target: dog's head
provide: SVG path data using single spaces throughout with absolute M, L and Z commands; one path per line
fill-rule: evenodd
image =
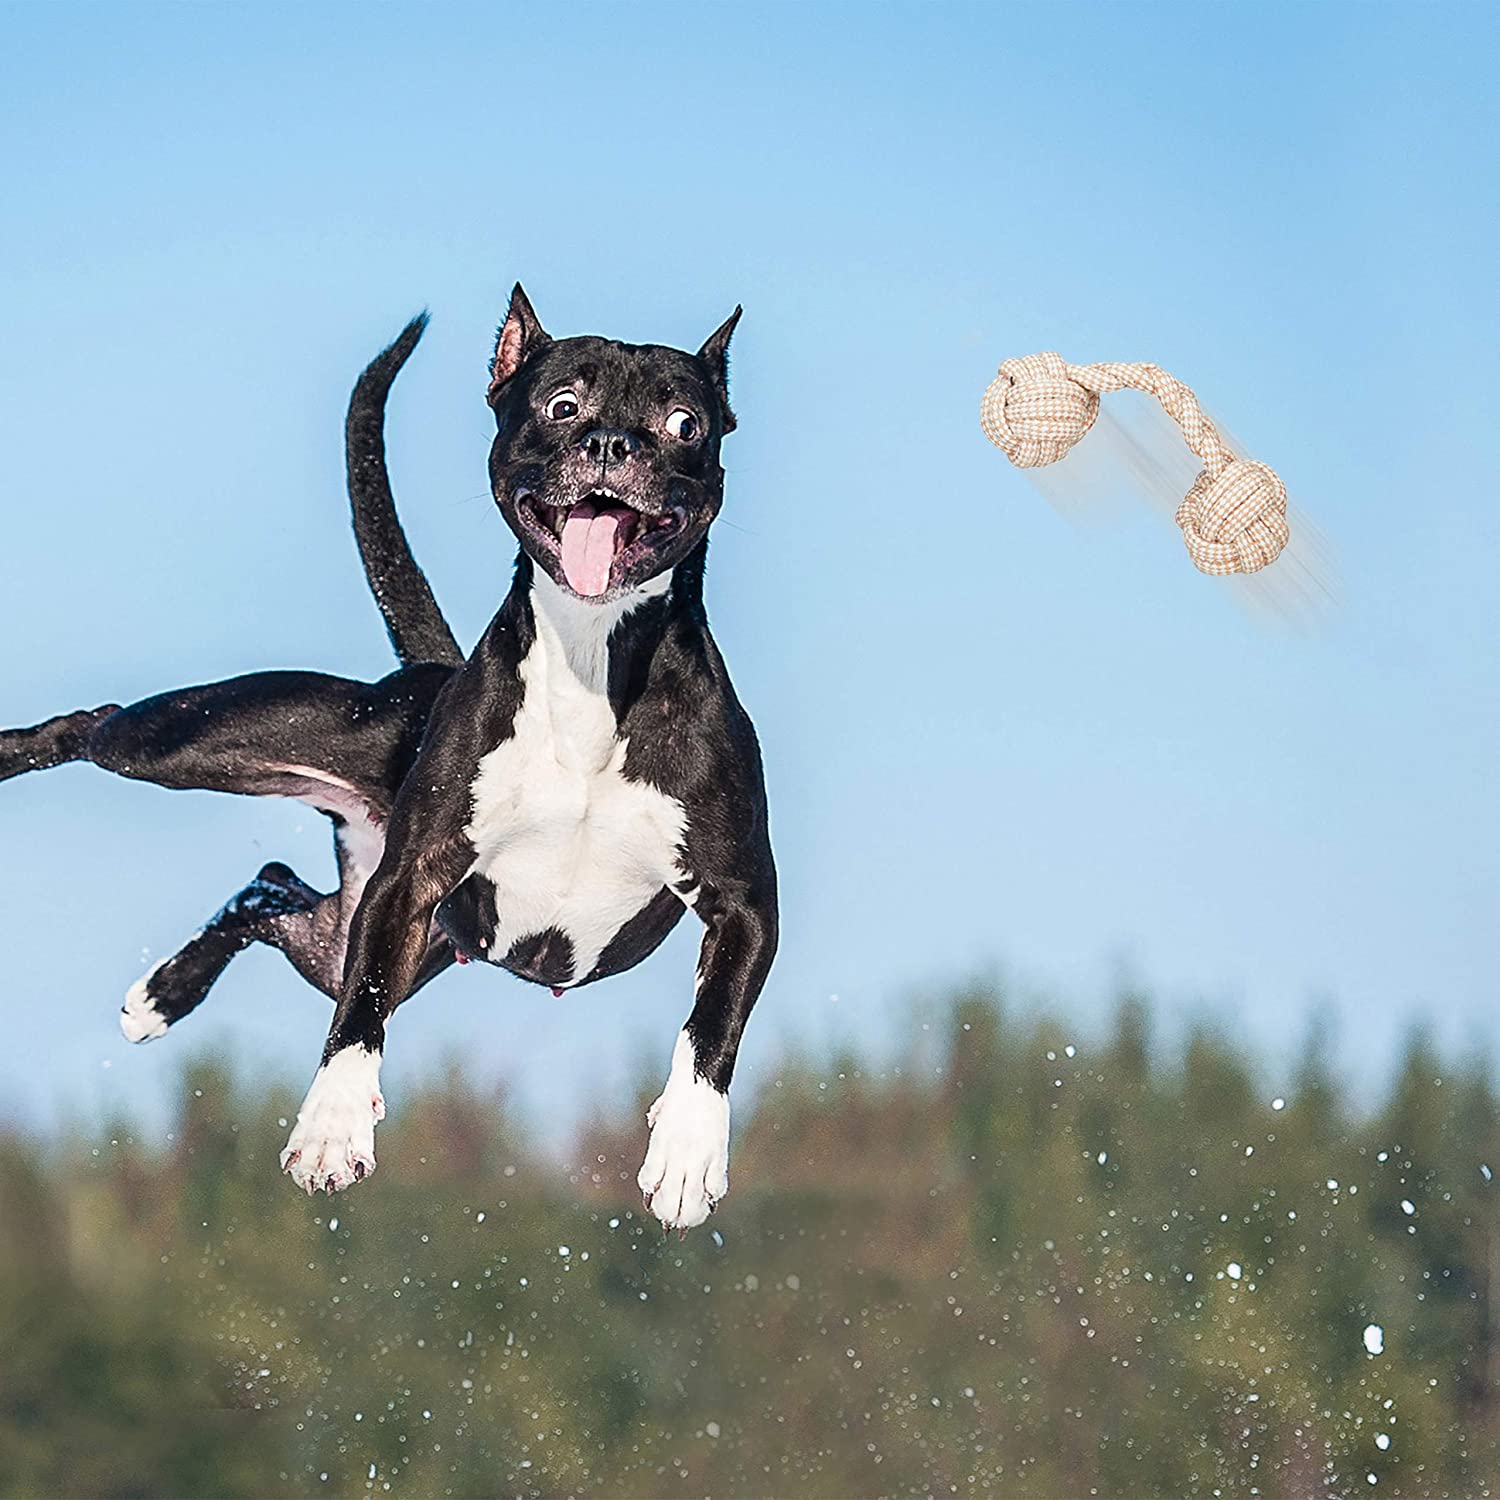
M 553 340 L 546 334 L 519 283 L 497 340 L 488 398 L 498 425 L 490 459 L 491 486 L 498 506 L 529 558 L 561 587 L 584 600 L 601 603 L 623 597 L 677 564 L 697 546 L 722 504 L 721 438 L 735 426 L 727 395 L 727 349 L 741 309 L 736 310 L 695 355 L 663 346 L 626 344 L 591 336 Z

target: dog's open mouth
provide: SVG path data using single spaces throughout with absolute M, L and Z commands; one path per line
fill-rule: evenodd
M 527 492 L 519 497 L 518 510 L 543 547 L 559 555 L 566 580 L 575 593 L 587 597 L 600 596 L 641 557 L 676 534 L 685 522 L 685 512 L 673 507 L 658 516 L 634 509 L 612 492 L 597 489 L 571 505 L 548 505 L 537 495 Z

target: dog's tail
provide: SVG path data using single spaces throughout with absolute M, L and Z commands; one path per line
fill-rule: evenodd
M 371 362 L 355 385 L 345 422 L 347 479 L 354 531 L 366 575 L 397 656 L 403 664 L 426 662 L 460 664 L 464 657 L 410 548 L 396 511 L 385 459 L 384 422 L 386 399 L 395 377 L 414 350 L 429 320 L 425 311 L 408 323 L 396 340 Z

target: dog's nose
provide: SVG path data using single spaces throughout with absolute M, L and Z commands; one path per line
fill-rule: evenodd
M 605 466 L 612 463 L 622 463 L 632 456 L 638 447 L 638 442 L 631 434 L 622 430 L 601 428 L 591 431 L 580 440 L 580 450 L 589 461 Z

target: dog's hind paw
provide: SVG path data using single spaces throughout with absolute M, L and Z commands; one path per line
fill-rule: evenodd
M 132 1043 L 141 1043 L 164 1035 L 171 1023 L 158 1007 L 150 991 L 150 984 L 153 977 L 163 965 L 164 960 L 154 966 L 128 990 L 120 1014 L 120 1027 L 125 1038 Z
M 728 1191 L 729 1097 L 695 1075 L 691 1042 L 685 1034 L 679 1037 L 667 1086 L 647 1114 L 651 1132 L 646 1157 L 637 1179 L 647 1208 L 666 1228 L 683 1230 L 702 1224 Z
M 298 1114 L 297 1123 L 280 1158 L 281 1167 L 309 1194 L 320 1189 L 331 1193 L 347 1187 L 375 1171 L 374 1126 L 386 1113 L 379 1087 L 380 1054 L 358 1046 L 342 1050 L 320 1068 Z

